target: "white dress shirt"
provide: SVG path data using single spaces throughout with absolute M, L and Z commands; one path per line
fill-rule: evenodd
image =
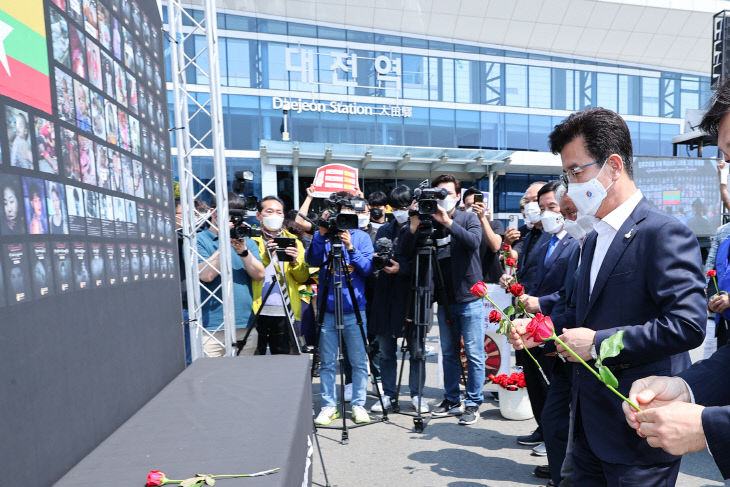
M 637 189 L 635 193 L 628 199 L 595 224 L 594 227 L 597 233 L 596 245 L 590 271 L 590 291 L 592 292 L 596 279 L 605 257 L 610 246 L 616 236 L 617 232 L 635 209 L 643 197 L 641 191 Z

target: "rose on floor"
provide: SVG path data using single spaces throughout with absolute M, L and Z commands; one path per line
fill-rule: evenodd
M 560 339 L 555 332 L 551 318 L 538 313 L 528 324 L 523 335 L 528 339 L 536 343 L 540 343 L 552 340 L 560 344 L 594 375 L 600 381 L 611 391 L 638 411 L 642 410 L 633 402 L 616 390 L 618 386 L 618 380 L 609 368 L 602 363 L 605 359 L 618 356 L 624 347 L 623 342 L 623 336 L 625 331 L 621 330 L 602 341 L 596 364 L 598 370 L 587 363 Z
M 216 479 L 231 478 L 256 477 L 267 475 L 278 472 L 279 467 L 269 470 L 248 474 L 216 475 L 194 474 L 196 476 L 181 480 L 168 479 L 163 472 L 156 470 L 149 471 L 147 475 L 147 480 L 146 487 L 158 487 L 170 483 L 178 482 L 178 487 L 202 487 L 203 485 L 212 486 L 216 483 Z

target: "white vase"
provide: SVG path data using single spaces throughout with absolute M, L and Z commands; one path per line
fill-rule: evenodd
M 500 388 L 499 393 L 499 401 L 500 413 L 505 419 L 514 420 L 526 420 L 533 417 L 530 401 L 527 392 L 527 388 L 520 388 L 513 391 Z

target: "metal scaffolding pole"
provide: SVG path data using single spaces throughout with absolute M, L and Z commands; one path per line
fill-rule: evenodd
M 204 343 L 215 342 L 225 347 L 225 356 L 233 356 L 235 340 L 235 312 L 234 308 L 231 251 L 231 245 L 220 245 L 219 264 L 199 255 L 197 243 L 197 231 L 206 224 L 218 230 L 218 242 L 230 242 L 229 226 L 216 224 L 229 221 L 224 137 L 222 117 L 215 0 L 205 0 L 205 17 L 199 21 L 187 12 L 178 0 L 168 0 L 168 10 L 170 50 L 174 104 L 174 116 L 180 195 L 183 217 L 182 227 L 184 263 L 187 277 L 188 314 L 192 361 L 205 355 Z M 205 151 L 214 159 L 214 177 L 205 183 L 193 173 L 192 154 L 195 149 Z M 202 323 L 202 307 L 211 300 L 217 300 L 222 304 L 223 322 L 215 329 L 207 330 Z M 186 74 L 188 70 L 196 73 L 196 86 L 208 84 L 211 94 L 207 101 L 201 102 L 193 91 L 188 91 Z M 218 206 L 215 213 L 202 215 L 195 211 L 195 199 L 205 194 L 214 195 Z M 199 274 L 211 266 L 220 276 L 220 284 L 211 290 L 200 281 Z M 211 128 L 197 138 L 190 130 L 192 123 L 209 122 Z M 204 35 L 207 42 L 202 48 L 196 49 L 193 34 Z M 200 57 L 207 52 L 209 62 L 207 67 L 200 64 Z M 183 17 L 191 27 L 183 32 Z M 209 137 L 210 141 L 207 148 L 205 142 Z M 196 182 L 200 189 L 195 191 Z

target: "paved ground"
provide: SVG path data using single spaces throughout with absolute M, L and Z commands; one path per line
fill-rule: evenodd
M 413 432 L 413 420 L 410 416 L 391 414 L 389 423 L 375 424 L 350 430 L 350 440 L 348 445 L 340 445 L 341 431 L 320 429 L 320 442 L 330 484 L 334 486 L 390 486 L 507 487 L 527 485 L 545 485 L 545 481 L 532 475 L 535 466 L 548 463 L 544 458 L 531 456 L 530 449 L 516 444 L 515 437 L 530 433 L 536 426 L 534 420 L 510 421 L 501 417 L 496 401 L 487 400 L 480 409 L 480 420 L 473 426 L 459 426 L 455 418 L 433 419 L 421 435 Z M 687 456 L 683 460 L 678 486 L 697 487 L 730 485 L 724 483 L 708 452 L 701 452 Z M 429 357 L 427 365 L 427 384 L 424 395 L 432 403 L 441 401 L 441 391 L 437 386 L 437 368 L 436 357 Z M 313 476 L 315 485 L 324 486 L 325 482 L 321 463 L 315 449 Z M 319 410 L 319 384 L 315 381 L 313 388 L 315 411 Z M 437 329 L 435 327 L 427 342 L 434 347 L 438 347 Z M 409 403 L 407 387 L 402 387 L 401 401 L 404 406 Z M 368 408 L 377 400 L 369 395 L 367 404 Z M 693 359 L 701 358 L 701 349 L 693 353 Z

